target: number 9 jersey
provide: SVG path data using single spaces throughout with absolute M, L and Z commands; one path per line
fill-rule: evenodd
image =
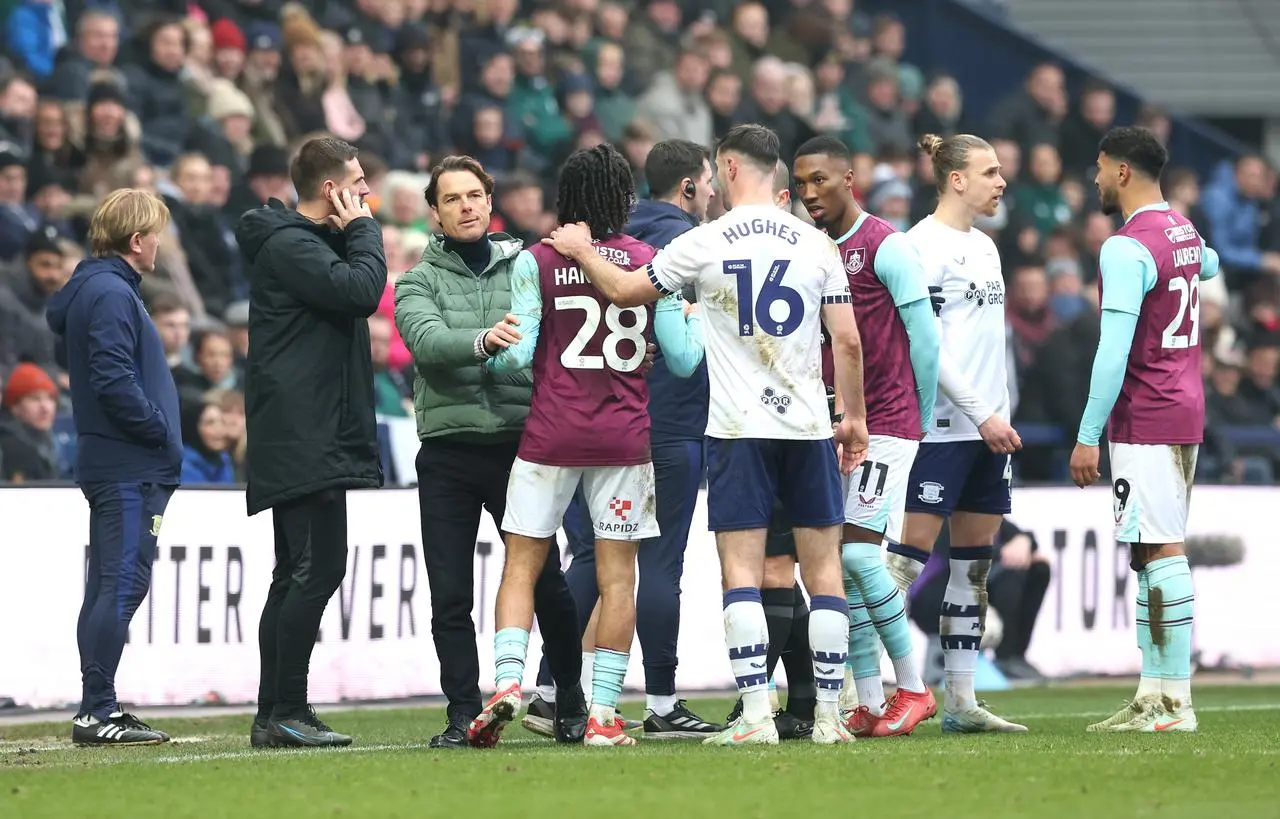
M 824 233 L 774 205 L 745 205 L 679 236 L 655 255 L 649 270 L 650 280 L 662 294 L 678 293 L 686 285 L 694 285 L 702 317 L 710 386 L 710 404 L 706 436 L 720 439 L 818 440 L 832 437 L 822 370 L 820 309 L 824 303 L 850 303 L 848 280 L 834 242 Z

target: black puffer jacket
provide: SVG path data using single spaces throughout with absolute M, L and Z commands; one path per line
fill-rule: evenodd
M 375 312 L 386 286 L 387 270 L 380 228 L 372 218 L 357 218 L 342 233 L 311 221 L 272 198 L 265 207 L 245 212 L 235 230 L 250 284 L 249 343 L 246 384 L 247 462 L 247 503 L 249 515 L 330 488 L 376 488 L 382 484 L 374 403 L 373 373 L 367 318 Z

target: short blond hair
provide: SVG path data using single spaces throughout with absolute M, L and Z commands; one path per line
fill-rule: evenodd
M 148 191 L 132 188 L 121 188 L 108 195 L 91 217 L 88 235 L 91 256 L 128 255 L 130 238 L 136 234 L 158 234 L 164 230 L 170 218 L 169 210 L 161 197 Z

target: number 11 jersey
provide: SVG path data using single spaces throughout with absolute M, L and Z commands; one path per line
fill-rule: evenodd
M 835 244 L 826 234 L 789 213 L 770 205 L 739 206 L 720 218 L 682 234 L 657 253 L 649 268 L 650 280 L 661 293 L 677 293 L 687 284 L 695 287 L 703 323 L 710 387 L 710 404 L 706 435 L 720 439 L 820 440 L 832 436 L 822 370 L 820 310 L 824 303 L 850 304 L 848 281 Z
M 533 359 L 533 389 L 530 411 L 518 452 L 520 458 L 535 464 L 563 466 L 621 466 L 647 463 L 651 460 L 647 381 L 640 368 L 653 334 L 655 305 L 622 309 L 610 303 L 573 261 L 538 243 L 528 251 L 537 263 L 542 305 L 539 336 Z M 598 252 L 607 260 L 625 269 L 643 268 L 653 258 L 654 248 L 626 235 L 614 235 L 596 244 Z

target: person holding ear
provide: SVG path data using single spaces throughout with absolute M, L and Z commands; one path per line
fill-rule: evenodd
M 235 231 L 250 283 L 249 340 L 246 375 L 247 505 L 250 516 L 268 509 L 273 513 L 276 564 L 259 628 L 261 670 L 258 710 L 250 732 L 253 747 L 325 747 L 350 745 L 352 738 L 329 729 L 308 704 L 308 668 L 324 609 L 344 578 L 347 564 L 347 489 L 380 487 L 384 480 L 379 455 L 368 317 L 376 312 L 387 283 L 387 266 L 381 231 L 363 198 L 370 194 L 355 147 L 327 135 L 306 141 L 293 161 L 290 173 L 300 201 L 294 211 L 275 199 L 242 215 Z

